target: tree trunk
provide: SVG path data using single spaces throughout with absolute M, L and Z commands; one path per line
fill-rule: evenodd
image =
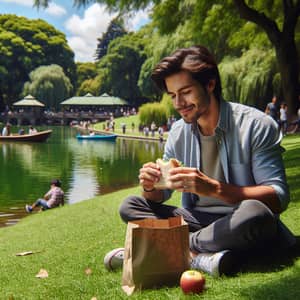
M 288 109 L 288 118 L 290 119 L 296 115 L 298 107 L 298 78 L 299 74 L 298 57 L 297 49 L 293 38 L 288 38 L 282 34 L 283 37 L 278 45 L 275 45 L 275 48 L 278 65 L 279 71 L 281 76 L 281 80 L 283 96 L 283 101 L 287 103 Z

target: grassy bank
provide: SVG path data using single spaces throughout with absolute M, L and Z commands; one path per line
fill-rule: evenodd
M 94 296 L 98 299 L 127 299 L 120 286 L 121 276 L 121 271 L 111 273 L 105 270 L 103 263 L 103 257 L 110 250 L 123 245 L 126 227 L 119 218 L 118 208 L 123 198 L 130 194 L 139 194 L 141 190 L 137 187 L 106 195 L 65 207 L 31 215 L 14 226 L 0 229 L 0 299 L 75 299 L 90 299 Z M 144 291 L 133 295 L 130 299 L 231 299 L 254 299 L 258 300 L 273 299 L 297 299 L 300 293 L 300 268 L 299 249 L 297 253 L 276 255 L 272 253 L 257 259 L 250 259 L 236 276 L 214 279 L 207 275 L 207 290 L 200 296 L 184 296 L 178 287 Z M 300 136 L 287 136 L 283 142 L 287 150 L 284 155 L 291 192 L 292 202 L 287 211 L 283 213 L 282 219 L 296 235 L 300 236 Z M 44 279 L 35 278 L 40 269 L 48 270 L 49 277 Z M 35 254 L 21 257 L 14 254 L 30 250 Z M 175 193 L 176 197 L 171 203 L 179 204 L 179 193 Z M 85 274 L 87 269 L 91 270 L 91 275 Z
M 144 133 L 139 131 L 140 120 L 138 115 L 130 115 L 132 116 L 125 117 L 115 118 L 115 129 L 114 131 L 116 134 L 123 135 L 122 124 L 126 124 L 126 128 L 125 135 L 139 137 L 145 137 Z M 94 125 L 93 124 L 93 129 L 103 131 L 103 127 L 104 129 L 105 127 L 106 122 L 101 122 Z M 158 140 L 159 136 L 157 130 L 156 129 L 155 136 Z M 168 137 L 166 132 L 164 132 L 164 133 L 164 138 Z M 134 123 L 134 128 L 132 128 L 132 123 Z M 151 133 L 149 133 L 149 138 L 151 135 Z

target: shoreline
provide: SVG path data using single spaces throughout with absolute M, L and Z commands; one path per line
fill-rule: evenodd
M 37 210 L 35 212 L 31 213 L 27 213 L 25 209 L 25 205 L 24 207 L 17 206 L 15 207 L 11 207 L 5 208 L 5 211 L 0 211 L 0 231 L 2 227 L 3 228 L 10 227 L 17 224 L 19 221 L 26 217 L 36 214 L 41 212 Z M 78 203 L 90 200 L 96 198 L 100 197 L 117 192 L 128 189 L 133 188 L 138 188 L 139 185 L 129 185 L 129 186 L 118 189 L 112 191 L 97 195 L 91 198 L 84 199 L 80 201 L 76 202 L 72 204 L 72 203 L 65 202 L 65 206 L 69 206 Z
M 95 133 L 107 135 L 108 134 L 115 134 L 117 137 L 122 138 L 132 139 L 139 140 L 147 140 L 152 141 L 165 142 L 167 138 L 168 137 L 164 136 L 162 140 L 159 137 L 155 136 L 154 137 L 150 136 L 139 135 L 131 134 L 124 134 L 113 131 L 99 130 L 100 129 L 90 128 L 85 128 L 81 126 L 77 125 L 74 126 L 74 127 L 80 130 L 84 131 L 93 130 Z M 163 134 L 166 135 L 167 135 L 167 131 Z

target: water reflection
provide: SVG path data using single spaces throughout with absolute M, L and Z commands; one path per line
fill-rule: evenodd
M 77 141 L 75 130 L 67 127 L 54 127 L 52 135 L 46 143 L 28 144 L 24 143 L 0 143 L 0 224 L 14 224 L 20 215 L 24 215 L 24 205 L 31 202 L 45 194 L 49 187 L 49 180 L 56 177 L 61 178 L 66 196 L 66 202 L 71 204 L 113 191 L 132 186 L 138 184 L 138 172 L 143 163 L 154 160 L 162 155 L 163 145 L 158 142 L 122 139 L 118 138 L 115 142 L 105 141 Z
M 112 163 L 114 159 L 114 150 L 116 146 L 116 142 L 104 141 L 90 141 L 86 140 L 78 141 L 74 139 L 68 143 L 69 150 L 74 153 L 73 170 L 73 174 L 70 181 L 69 191 L 66 193 L 69 203 L 75 203 L 95 196 L 101 194 L 100 184 L 102 180 L 101 176 L 102 170 L 101 166 L 104 162 L 108 162 Z M 97 170 L 96 169 L 95 165 L 98 165 Z

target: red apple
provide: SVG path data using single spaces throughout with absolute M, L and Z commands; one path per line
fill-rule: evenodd
M 180 286 L 182 290 L 185 294 L 192 293 L 200 293 L 203 291 L 205 284 L 205 278 L 203 274 L 195 270 L 189 270 L 184 272 L 183 272 L 180 279 Z

